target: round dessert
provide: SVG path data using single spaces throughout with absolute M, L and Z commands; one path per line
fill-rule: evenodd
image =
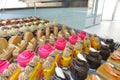
M 74 78 L 76 79 L 74 80 L 85 80 L 86 76 L 87 78 L 87 73 L 89 69 L 89 65 L 86 61 L 85 58 L 84 60 L 82 56 L 81 58 L 73 59 L 72 61 L 72 65 L 70 66 L 70 70 L 73 77 Z
M 7 68 L 8 68 L 9 64 L 10 63 L 6 60 L 0 60 L 0 74 L 4 72 L 3 71 Z
M 95 69 L 97 69 L 101 64 L 101 59 L 102 61 L 101 57 L 98 52 L 91 52 L 88 54 L 86 54 L 86 58 L 90 66 L 90 68 Z
M 80 37 L 83 41 L 85 37 L 87 35 L 88 35 L 85 31 L 82 31 L 78 33 L 79 39 Z
M 38 51 L 40 57 L 45 59 L 46 58 L 47 58 L 50 53 L 54 50 L 55 50 L 55 48 L 49 44 L 44 44 L 46 45 L 41 46 Z
M 99 53 L 102 57 L 103 60 L 107 60 L 107 59 L 110 55 L 111 51 L 108 46 L 102 45 L 100 48 L 100 53 Z
M 35 52 L 28 50 L 23 51 L 21 54 L 19 54 L 17 58 L 18 64 L 22 67 L 26 67 L 26 66 L 32 59 L 35 55 Z
M 55 47 L 59 50 L 64 50 L 64 49 L 66 45 L 66 40 L 63 38 L 59 38 L 55 43 Z
M 69 42 L 74 45 L 76 44 L 74 43 L 76 43 L 78 38 L 77 35 L 73 35 L 69 37 Z
M 112 53 L 114 51 L 115 47 L 114 48 L 115 44 L 113 39 L 106 39 L 105 43 L 108 44 L 111 51 Z

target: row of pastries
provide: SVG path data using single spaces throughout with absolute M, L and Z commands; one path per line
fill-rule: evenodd
M 69 29 L 64 25 L 60 25 L 54 22 L 48 22 L 43 24 L 37 25 L 31 25 L 24 28 L 28 28 L 33 27 L 29 30 L 23 29 L 21 34 L 21 31 L 17 31 L 19 34 L 10 35 L 8 39 L 7 37 L 1 36 L 0 41 L 0 80 L 37 80 L 41 79 L 46 80 L 70 80 L 70 75 L 64 71 L 66 70 L 70 71 L 72 77 L 76 79 L 77 80 L 97 80 L 96 75 L 93 74 L 87 77 L 89 69 L 96 69 L 100 73 L 99 68 L 103 65 L 105 65 L 101 63 L 101 60 L 105 60 L 109 61 L 109 57 L 112 52 L 113 54 L 115 42 L 111 39 L 107 39 L 103 42 L 96 34 L 92 35 L 90 35 L 84 31 L 81 31 L 77 32 L 73 29 Z M 118 59 L 120 57 L 112 54 L 114 56 L 113 60 Z M 33 22 L 33 24 L 35 20 L 31 20 L 27 21 L 23 21 L 27 23 Z M 108 65 L 106 62 L 105 66 L 106 66 L 108 70 L 112 70 Z M 117 80 L 119 80 L 120 79 L 118 76 Z M 118 64 L 116 63 L 110 63 L 113 64 Z M 10 62 L 11 58 L 13 60 Z M 4 26 L 2 23 L 2 27 Z M 12 24 L 11 22 L 9 25 Z M 36 19 L 39 20 L 41 19 Z

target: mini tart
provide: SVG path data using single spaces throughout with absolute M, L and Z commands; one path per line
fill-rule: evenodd
M 38 41 L 43 35 L 43 31 L 41 30 L 37 30 L 36 34 L 37 38 Z
M 8 43 L 6 39 L 4 38 L 0 38 L 0 52 L 4 49 L 6 49 L 8 45 Z
M 34 36 L 32 32 L 25 32 L 23 39 L 27 41 L 28 42 L 30 42 L 31 39 L 35 37 Z
M 119 51 L 114 51 L 112 55 L 108 57 L 110 58 L 107 59 L 107 61 L 111 63 L 119 70 L 120 70 L 120 58 L 119 53 L 120 55 Z
M 100 66 L 97 70 L 98 71 L 96 71 L 99 76 L 105 80 L 120 80 L 120 72 L 118 71 L 113 67 L 112 67 L 110 63 L 106 62 Z
M 19 45 L 18 43 L 18 45 L 13 52 L 13 57 L 16 58 L 17 58 L 17 57 L 21 52 L 25 50 L 28 44 L 29 43 L 24 40 L 23 39 Z
M 34 51 L 37 45 L 37 40 L 34 38 L 32 38 L 31 41 L 30 40 L 28 47 L 27 45 L 27 49 Z

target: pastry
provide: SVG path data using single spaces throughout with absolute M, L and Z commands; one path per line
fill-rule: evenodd
M 89 66 L 86 59 L 81 55 L 83 54 L 78 54 L 77 58 L 76 59 L 74 58 L 73 57 L 72 62 L 70 68 L 70 69 L 72 76 L 76 78 L 76 80 L 85 80 L 86 76 L 87 78 L 87 73 L 89 69 Z
M 69 34 L 68 30 L 64 30 L 64 36 L 67 41 L 70 36 L 70 32 Z
M 88 64 L 89 62 L 90 68 L 95 69 L 96 69 L 101 65 L 101 61 L 102 59 L 98 52 L 91 52 L 88 54 L 86 54 L 86 57 Z
M 2 80 L 4 80 L 4 79 L 7 80 L 17 80 L 19 75 L 21 71 L 20 67 L 15 63 L 11 63 L 7 69 L 5 69 L 1 76 L 3 78 Z
M 53 34 L 50 34 L 49 41 L 49 45 L 50 43 L 53 47 L 54 46 L 55 40 L 55 38 Z
M 72 35 L 69 37 L 69 41 L 72 45 L 76 45 L 74 44 L 76 43 L 78 38 L 77 35 Z
M 49 57 L 48 56 L 55 48 L 49 44 L 46 44 L 44 45 L 40 47 L 39 46 L 38 53 L 40 57 L 45 59 L 45 58 Z
M 64 49 L 66 45 L 66 40 L 63 38 L 59 38 L 55 43 L 55 47 L 59 50 L 64 50 Z
M 13 36 L 9 39 L 8 43 L 11 44 L 17 45 L 17 44 L 21 42 L 21 40 L 22 40 L 20 36 Z
M 45 36 L 41 36 L 43 37 L 39 39 L 38 43 L 38 47 L 40 47 L 46 43 L 46 37 Z
M 18 44 L 18 45 L 13 52 L 13 57 L 16 58 L 17 58 L 17 57 L 21 52 L 25 50 L 28 44 L 25 40 L 22 40 L 20 44 Z
M 43 75 L 45 80 L 47 80 L 51 79 L 52 75 L 53 76 L 55 69 L 55 65 L 54 58 L 52 57 L 48 57 L 47 59 L 43 64 Z
M 104 80 L 120 80 L 120 72 L 114 68 L 114 66 L 110 63 L 106 62 L 100 66 L 97 70 L 96 73 Z
M 8 43 L 6 39 L 4 38 L 0 38 L 0 52 L 4 49 L 6 49 L 8 45 Z
M 24 35 L 23 39 L 28 42 L 30 42 L 31 39 L 35 37 L 34 36 L 32 32 L 25 32 Z
M 6 60 L 4 60 L 0 59 L 0 76 L 4 71 L 4 70 L 8 68 L 9 64 L 10 63 Z
M 18 64 L 22 67 L 26 67 L 27 64 L 31 61 L 35 54 L 34 52 L 29 50 L 26 50 L 24 51 L 20 54 L 19 54 L 17 58 Z
M 37 45 L 37 40 L 34 38 L 33 37 L 29 43 L 28 42 L 27 50 L 35 51 L 35 49 Z
M 62 27 L 62 33 L 65 34 L 66 29 L 67 31 L 66 25 L 63 24 Z
M 74 50 L 73 57 L 76 58 L 78 53 L 82 53 L 83 51 L 83 41 L 79 39 L 78 39 L 74 47 Z
M 111 63 L 119 70 L 120 70 L 120 51 L 118 50 L 117 50 L 113 52 L 111 56 L 108 56 L 110 57 L 106 60 Z
M 93 48 L 97 50 L 100 49 L 100 45 L 101 45 L 99 37 L 95 34 L 90 37 L 91 45 Z
M 54 35 L 57 36 L 58 34 L 58 26 L 56 24 L 54 27 Z
M 9 44 L 8 47 L 1 52 L 0 57 L 1 58 L 6 60 L 10 60 L 12 57 L 12 53 L 15 48 L 15 45 L 11 44 Z
M 90 52 L 89 48 L 91 47 L 91 43 L 89 37 L 90 36 L 85 36 L 84 41 L 84 52 L 88 52 L 89 53 Z
M 108 44 L 111 51 L 112 52 L 113 52 L 115 48 L 115 44 L 113 39 L 107 39 L 106 38 L 105 43 Z
M 48 27 L 46 27 L 46 32 L 45 30 L 46 36 L 47 37 L 49 37 L 50 33 L 50 28 Z
M 100 51 L 99 55 L 100 54 L 101 55 L 103 60 L 107 60 L 107 59 L 110 55 L 111 51 L 107 45 L 101 45 L 99 52 Z
M 70 35 L 76 35 L 76 33 L 74 29 L 70 29 L 69 33 L 70 31 Z
M 100 78 L 98 75 L 94 74 L 91 74 L 84 80 L 103 80 L 101 79 Z
M 78 33 L 79 38 L 83 40 L 84 40 L 85 36 L 89 36 L 88 35 L 85 31 L 82 31 Z
M 68 48 L 69 49 L 66 48 L 63 52 L 61 61 L 61 65 L 64 67 L 69 67 L 71 62 L 71 58 L 70 49 Z
M 43 31 L 41 30 L 37 30 L 36 37 L 37 35 L 37 40 L 39 40 L 42 36 L 43 35 Z

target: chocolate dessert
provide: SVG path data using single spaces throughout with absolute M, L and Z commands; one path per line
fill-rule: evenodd
M 112 52 L 113 52 L 115 48 L 114 49 L 115 44 L 113 39 L 106 39 L 105 43 L 108 44 L 111 51 Z
M 72 76 L 76 78 L 75 80 L 85 80 L 86 76 L 87 78 L 87 73 L 89 69 L 89 66 L 87 62 L 83 60 L 81 60 L 77 58 L 78 59 L 73 59 L 72 62 L 72 66 L 71 64 L 70 69 Z
M 91 52 L 88 54 L 86 54 L 86 58 L 88 62 L 88 63 L 90 66 L 90 68 L 95 69 L 97 69 L 101 64 L 101 57 L 98 52 Z
M 103 60 L 107 60 L 107 59 L 110 55 L 111 51 L 108 46 L 102 45 L 100 48 L 100 53 L 99 53 L 102 57 Z

